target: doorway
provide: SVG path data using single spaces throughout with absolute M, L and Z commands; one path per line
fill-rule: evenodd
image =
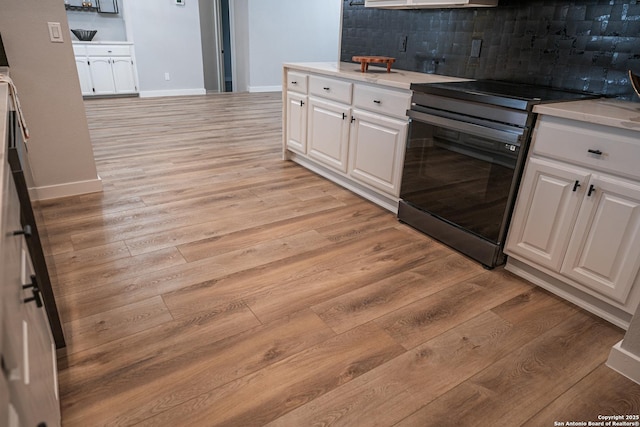
M 229 0 L 199 0 L 200 19 L 202 46 L 204 81 L 207 93 L 212 93 L 232 91 L 232 80 L 229 9 Z

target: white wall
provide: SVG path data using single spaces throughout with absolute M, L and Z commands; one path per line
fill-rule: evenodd
M 184 6 L 177 6 L 173 0 L 125 0 L 124 5 L 128 39 L 134 43 L 136 55 L 138 76 L 140 87 L 140 96 L 168 96 L 206 94 L 204 87 L 203 67 L 198 0 L 186 0 Z M 165 80 L 165 73 L 169 73 L 170 80 Z
M 234 49 L 236 70 L 234 72 L 236 91 L 281 91 L 282 79 L 282 63 L 287 62 L 305 62 L 338 61 L 341 12 L 341 0 L 234 0 L 232 4 L 234 17 L 233 24 Z
M 37 190 L 32 195 L 39 199 L 66 196 L 101 190 L 102 186 L 97 174 L 71 43 L 63 0 L 0 0 L 0 30 L 9 62 L 11 77 L 17 86 L 25 117 L 32 136 L 28 143 L 27 157 L 33 178 L 29 185 Z M 64 36 L 64 43 L 50 43 L 47 22 L 60 22 Z

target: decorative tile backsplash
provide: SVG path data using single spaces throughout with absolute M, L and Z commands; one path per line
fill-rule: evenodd
M 593 92 L 638 101 L 630 85 L 627 70 L 640 74 L 640 5 L 635 1 L 608 0 L 560 1 L 531 1 L 501 0 L 497 8 L 391 10 L 367 8 L 352 0 L 344 0 L 341 55 L 341 60 L 350 62 L 353 55 L 372 55 L 389 56 L 397 58 L 393 68 L 479 79 L 493 79 L 550 86 L 560 88 Z M 472 46 L 480 47 L 480 57 L 472 57 Z

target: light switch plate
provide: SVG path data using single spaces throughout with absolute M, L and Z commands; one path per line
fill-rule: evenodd
M 64 42 L 64 41 L 61 28 L 61 24 L 58 22 L 48 22 L 48 28 L 51 42 L 60 43 Z

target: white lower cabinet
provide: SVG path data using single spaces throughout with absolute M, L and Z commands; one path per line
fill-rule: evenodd
M 131 57 L 112 57 L 111 62 L 112 74 L 114 82 L 115 92 L 117 94 L 128 94 L 137 92 L 133 65 L 133 61 Z
M 533 154 L 527 163 L 512 220 L 505 250 L 509 257 L 507 269 L 518 273 L 623 327 L 628 326 L 628 321 L 640 301 L 640 181 L 605 173 L 598 167 L 585 165 L 599 157 L 604 169 L 616 168 L 610 162 L 618 150 L 627 149 L 629 140 L 616 140 L 615 133 L 605 137 L 609 140 L 588 141 L 583 137 L 584 127 L 571 122 L 580 138 L 567 139 L 568 125 L 563 123 L 558 128 L 542 119 L 533 146 Z M 567 144 L 576 144 L 575 165 L 563 160 L 553 160 L 548 137 L 553 139 L 560 150 L 566 150 Z M 583 156 L 581 151 L 600 154 Z M 561 129 L 563 138 L 557 138 Z M 545 138 L 544 142 L 539 143 L 539 138 Z
M 285 91 L 283 95 L 284 116 L 283 131 L 284 157 L 293 160 L 391 211 L 397 211 L 408 125 L 407 110 L 410 106 L 411 91 L 360 83 L 324 75 L 307 74 L 285 68 Z
M 91 76 L 93 87 L 93 95 L 108 95 L 116 93 L 110 57 L 89 57 L 90 69 Z
M 347 165 L 349 140 L 350 106 L 324 101 L 310 96 L 308 115 L 308 156 L 340 172 L 347 172 Z
M 306 154 L 307 148 L 306 138 L 307 126 L 307 96 L 289 91 L 287 95 L 286 121 L 287 125 L 286 134 L 287 139 L 286 144 L 287 148 L 302 154 Z
M 395 196 L 399 196 L 400 186 L 406 141 L 408 122 L 355 109 L 352 113 L 352 126 L 349 144 L 350 148 L 349 174 L 354 178 Z
M 81 89 L 84 96 L 99 95 L 115 95 L 134 94 L 138 92 L 136 81 L 136 73 L 131 46 L 127 45 L 102 45 L 74 44 L 74 51 Z
M 594 175 L 589 182 L 575 225 L 561 270 L 562 274 L 603 295 L 631 310 L 635 309 L 637 301 L 629 301 L 630 292 L 640 269 L 640 185 L 603 175 Z
M 82 95 L 85 96 L 93 95 L 93 84 L 91 76 L 91 72 L 88 58 L 83 56 L 81 57 L 76 57 L 75 59 Z

